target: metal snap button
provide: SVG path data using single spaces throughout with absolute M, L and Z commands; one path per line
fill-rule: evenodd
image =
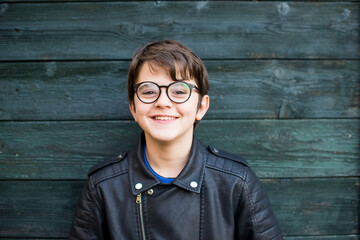
M 148 189 L 147 192 L 147 194 L 151 196 L 152 194 L 153 196 L 154 190 L 152 189 Z
M 141 183 L 137 183 L 135 186 L 136 189 L 139 190 L 143 187 Z
M 196 188 L 198 185 L 199 184 L 195 181 L 192 181 L 190 184 L 190 185 L 192 188 Z

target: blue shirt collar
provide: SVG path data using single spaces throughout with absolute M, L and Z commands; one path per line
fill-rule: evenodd
M 143 151 L 144 153 L 144 160 L 147 167 L 162 183 L 170 183 L 176 178 L 166 178 L 161 176 L 154 171 L 149 164 L 146 157 L 145 151 L 146 147 L 146 143 L 145 142 Z

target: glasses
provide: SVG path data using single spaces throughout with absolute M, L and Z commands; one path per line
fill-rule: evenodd
M 144 103 L 152 103 L 156 101 L 160 96 L 161 92 L 161 88 L 166 88 L 166 93 L 168 97 L 172 102 L 177 103 L 183 103 L 187 101 L 190 97 L 193 89 L 195 89 L 199 93 L 199 89 L 193 84 L 181 81 L 176 81 L 172 83 L 167 86 L 164 85 L 160 86 L 154 82 L 147 81 L 137 84 L 134 86 L 136 94 L 139 100 Z

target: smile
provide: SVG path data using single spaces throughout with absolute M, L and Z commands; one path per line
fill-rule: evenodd
M 166 121 L 175 120 L 176 118 L 177 117 L 167 116 L 155 116 L 154 119 L 157 120 Z

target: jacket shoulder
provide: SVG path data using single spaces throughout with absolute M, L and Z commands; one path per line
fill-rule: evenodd
M 240 156 L 226 151 L 209 145 L 208 149 L 210 153 L 207 162 L 207 166 L 213 168 L 217 169 L 217 170 L 238 176 L 244 179 L 245 179 L 247 171 L 249 167 L 249 165 L 247 161 Z
M 95 184 L 107 178 L 109 178 L 120 174 L 128 171 L 127 161 L 124 160 L 128 157 L 126 152 L 122 152 L 116 156 L 114 156 L 99 163 L 90 168 L 88 172 L 88 177 L 92 178 Z
M 248 167 L 249 166 L 247 161 L 240 156 L 236 154 L 231 153 L 221 149 L 211 146 L 208 147 L 208 148 L 212 154 L 216 155 L 217 157 L 221 157 L 227 159 L 238 162 L 239 163 L 243 164 L 243 165 Z

